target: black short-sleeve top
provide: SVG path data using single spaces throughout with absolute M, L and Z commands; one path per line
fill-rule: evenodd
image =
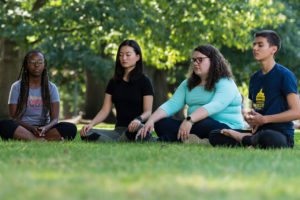
M 153 96 L 154 94 L 153 88 L 152 84 L 150 80 L 146 75 L 142 75 L 137 81 L 127 82 L 123 80 L 117 81 L 111 79 L 108 84 L 106 89 L 106 93 L 112 95 L 112 101 L 115 106 L 117 114 L 117 121 L 116 126 L 120 126 L 127 127 L 130 122 L 134 119 L 139 116 L 143 113 L 143 97 L 149 95 Z

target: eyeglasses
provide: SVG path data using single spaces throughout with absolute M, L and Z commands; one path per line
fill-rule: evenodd
M 198 64 L 202 63 L 203 59 L 207 58 L 209 57 L 199 57 L 195 58 L 191 58 L 191 62 L 193 63 L 196 62 Z
M 36 65 L 36 64 L 40 65 L 44 64 L 44 60 L 36 60 L 38 61 L 33 60 L 29 60 L 28 63 L 32 65 Z

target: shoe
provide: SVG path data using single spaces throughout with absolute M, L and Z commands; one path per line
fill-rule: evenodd
M 99 139 L 100 135 L 95 133 L 91 133 L 93 134 L 82 136 L 81 135 L 81 139 L 84 141 L 97 141 Z
M 147 133 L 145 137 L 143 139 L 140 134 L 138 137 L 136 137 L 135 141 L 138 142 L 154 142 L 158 141 L 158 138 L 156 138 L 152 137 L 152 135 L 148 130 Z
M 206 138 L 200 139 L 197 135 L 193 134 L 190 134 L 187 140 L 183 141 L 183 143 L 188 144 L 199 144 L 206 145 L 210 144 L 208 138 Z
M 129 132 L 128 129 L 125 133 L 126 138 L 130 141 L 134 141 L 136 136 L 137 132 Z

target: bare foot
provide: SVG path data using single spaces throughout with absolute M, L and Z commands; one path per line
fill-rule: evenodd
M 46 133 L 44 138 L 48 141 L 62 141 L 62 137 L 58 131 L 54 128 L 52 129 L 51 129 L 48 131 Z
M 249 136 L 252 134 L 250 133 L 242 133 L 235 131 L 231 129 L 222 129 L 221 132 L 224 135 L 231 137 L 237 141 L 240 142 L 242 141 L 243 137 L 248 135 Z

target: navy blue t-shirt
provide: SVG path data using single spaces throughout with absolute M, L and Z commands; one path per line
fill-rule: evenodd
M 127 127 L 132 120 L 139 116 L 143 113 L 143 96 L 152 95 L 154 94 L 152 85 L 150 80 L 147 76 L 143 75 L 137 80 L 132 82 L 127 82 L 122 80 L 120 81 L 114 81 L 112 78 L 109 82 L 106 89 L 106 93 L 112 95 L 112 101 L 115 106 L 117 114 L 117 121 L 116 126 Z
M 276 63 L 272 70 L 266 74 L 262 74 L 261 70 L 257 71 L 254 75 L 251 76 L 249 87 L 249 99 L 251 99 L 254 104 L 255 111 L 263 115 L 269 115 L 281 113 L 289 109 L 286 96 L 290 93 L 297 93 L 297 82 L 295 77 L 293 73 L 282 65 Z M 280 129 L 291 135 L 294 135 L 293 122 L 287 122 L 283 123 L 273 123 L 262 125 L 269 128 Z

